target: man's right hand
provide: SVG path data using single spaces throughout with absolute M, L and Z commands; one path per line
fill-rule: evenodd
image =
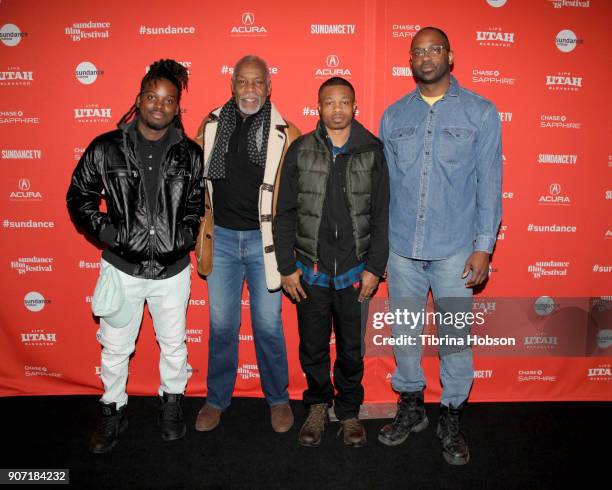
M 295 272 L 287 276 L 281 275 L 281 285 L 284 290 L 294 301 L 299 302 L 302 298 L 305 299 L 307 297 L 301 285 L 300 279 L 302 272 L 299 268 Z

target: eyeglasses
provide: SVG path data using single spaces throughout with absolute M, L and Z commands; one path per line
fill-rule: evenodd
M 432 57 L 436 55 L 436 57 L 441 55 L 443 50 L 448 48 L 441 45 L 432 45 L 426 48 L 415 48 L 410 52 L 413 57 L 418 58 L 423 58 L 426 54 L 430 54 Z

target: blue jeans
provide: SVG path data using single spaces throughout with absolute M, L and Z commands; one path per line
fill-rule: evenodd
M 472 288 L 465 288 L 465 280 L 461 276 L 467 259 L 474 250 L 471 246 L 446 259 L 426 261 L 407 258 L 390 252 L 388 264 L 388 286 L 391 311 L 398 309 L 419 312 L 425 309 L 427 297 L 430 287 L 434 300 L 436 313 L 459 313 L 472 311 Z M 439 347 L 440 361 L 440 377 L 443 387 L 441 401 L 442 405 L 458 407 L 467 398 L 473 381 L 473 357 L 471 349 L 466 346 L 469 326 L 461 327 L 458 323 L 444 325 L 436 319 L 438 338 L 462 338 L 464 343 L 463 347 Z M 392 387 L 399 392 L 413 392 L 423 390 L 426 382 L 421 366 L 423 321 L 419 321 L 410 325 L 395 323 L 392 328 L 393 337 L 399 338 L 403 335 L 415 338 L 415 345 L 395 345 L 394 350 L 397 366 L 392 378 Z
M 266 285 L 261 234 L 260 230 L 240 231 L 214 226 L 214 249 L 212 273 L 207 277 L 210 309 L 210 329 L 207 386 L 208 390 L 207 403 L 221 411 L 229 407 L 237 376 L 239 332 L 241 320 L 241 305 L 242 289 L 245 276 L 250 298 L 250 309 L 256 354 L 263 392 L 269 405 L 274 405 L 288 402 L 288 370 L 285 341 L 281 319 L 281 291 L 270 293 Z

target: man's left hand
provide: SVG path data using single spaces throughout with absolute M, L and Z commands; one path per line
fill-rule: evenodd
M 358 300 L 360 303 L 367 299 L 369 299 L 374 292 L 379 282 L 379 277 L 368 271 L 364 270 L 361 275 L 361 289 L 360 294 Z
M 466 261 L 462 277 L 464 279 L 471 273 L 470 278 L 465 285 L 467 287 L 473 287 L 482 284 L 487 279 L 489 271 L 489 264 L 490 256 L 487 252 L 481 251 L 475 251 L 470 255 Z

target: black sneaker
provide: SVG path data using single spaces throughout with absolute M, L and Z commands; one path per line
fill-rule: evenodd
M 460 430 L 460 420 L 465 403 L 456 408 L 451 405 L 447 407 L 443 405 L 440 406 L 440 417 L 437 429 L 437 434 L 442 443 L 443 456 L 447 463 L 454 465 L 463 465 L 468 463 L 470 459 L 469 449 L 464 435 Z
M 118 409 L 116 407 L 116 403 L 107 404 L 100 402 L 101 416 L 100 420 L 90 440 L 89 451 L 95 454 L 102 454 L 111 451 L 117 443 L 119 434 L 127 428 L 128 422 L 124 412 L 125 405 Z
M 392 423 L 386 425 L 379 431 L 378 440 L 382 443 L 388 446 L 396 446 L 402 444 L 408 437 L 411 432 L 419 432 L 425 429 L 429 425 L 424 406 L 424 394 L 422 390 L 417 392 L 407 392 L 401 393 L 398 403 L 398 408 L 394 419 Z
M 161 428 L 161 436 L 163 440 L 168 441 L 176 440 L 182 438 L 186 433 L 186 426 L 184 422 L 183 413 L 181 403 L 183 396 L 182 394 L 169 394 L 164 392 L 161 402 L 159 417 L 159 424 Z

